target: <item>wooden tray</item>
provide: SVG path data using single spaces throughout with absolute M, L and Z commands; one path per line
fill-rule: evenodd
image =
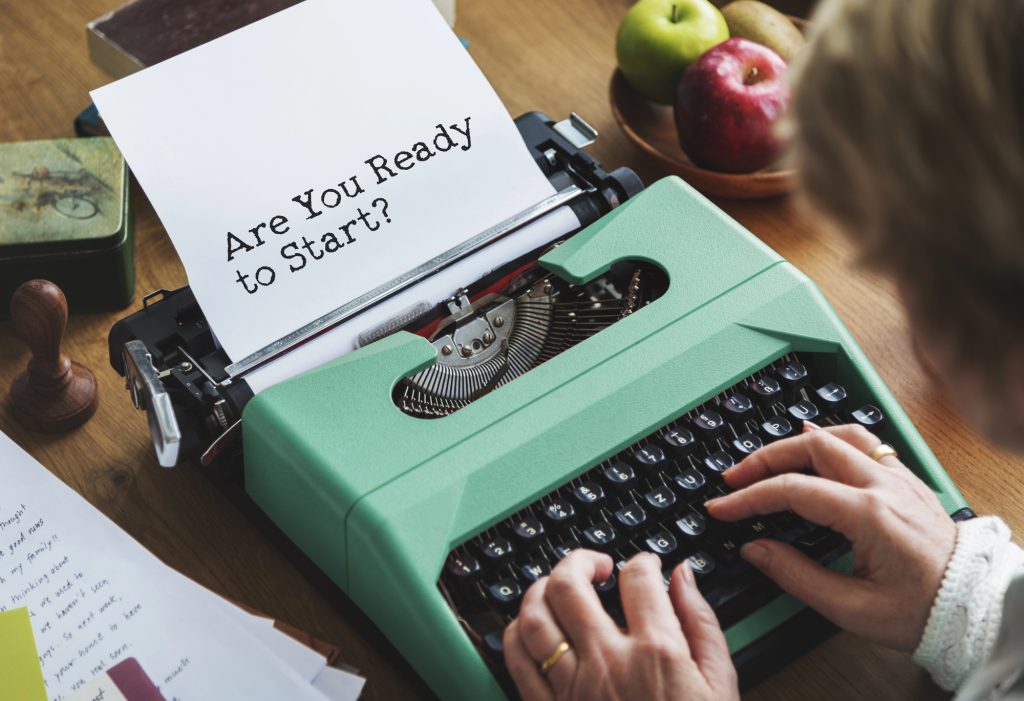
M 614 117 L 627 136 L 642 149 L 670 171 L 680 176 L 705 195 L 733 199 L 755 199 L 779 196 L 789 193 L 794 185 L 793 170 L 771 167 L 750 173 L 735 174 L 709 170 L 695 165 L 680 146 L 672 107 L 653 103 L 634 91 L 618 69 L 612 76 L 610 88 L 610 100 Z M 808 22 L 803 18 L 788 16 L 801 33 L 807 34 Z

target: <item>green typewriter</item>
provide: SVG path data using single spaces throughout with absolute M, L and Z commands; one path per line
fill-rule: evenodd
M 719 474 L 759 446 L 800 432 L 804 423 L 861 423 L 893 445 L 956 519 L 972 516 L 966 503 L 835 314 L 811 281 L 677 177 L 656 182 L 474 297 L 450 304 L 450 315 L 426 326 L 409 324 L 333 361 L 246 399 L 241 415 L 243 479 L 246 496 L 373 621 L 441 698 L 455 700 L 515 698 L 502 662 L 501 637 L 529 585 L 575 548 L 600 549 L 621 563 L 640 550 L 660 554 L 666 571 L 688 558 L 724 628 L 742 680 L 748 684 L 830 633 L 826 623 L 741 562 L 736 550 L 752 537 L 781 537 L 837 571 L 851 568 L 849 544 L 837 534 L 786 513 L 734 525 L 713 522 L 701 508 L 707 498 L 725 490 Z M 144 335 L 141 317 L 132 336 L 124 326 L 111 335 L 112 361 L 144 395 L 144 384 L 170 380 L 177 359 L 170 345 L 131 346 L 122 359 L 113 356 Z M 597 587 L 610 615 L 622 620 L 614 575 Z M 152 374 L 154 358 L 170 370 Z
M 545 274 L 513 296 L 516 314 L 544 313 L 548 296 L 566 296 L 568 305 L 587 304 L 570 291 L 623 265 L 633 268 L 622 303 L 611 307 L 619 321 L 502 386 L 460 407 L 435 401 L 433 368 L 438 350 L 423 338 L 403 331 L 258 395 L 246 406 L 244 428 L 246 490 L 275 523 L 365 610 L 443 699 L 502 698 L 500 635 L 529 584 L 574 548 L 596 548 L 621 561 L 644 549 L 660 554 L 667 570 L 689 557 L 737 655 L 800 612 L 801 606 L 743 567 L 735 553 L 744 537 L 782 536 L 838 570 L 851 567 L 844 539 L 787 514 L 742 525 L 745 534 L 706 519 L 701 505 L 709 493 L 724 490 L 718 474 L 758 446 L 802 430 L 802 421 L 863 424 L 881 435 L 936 492 L 951 516 L 966 508 L 965 502 L 820 293 L 808 279 L 677 178 L 655 184 L 539 259 Z M 608 609 L 619 615 L 613 582 L 600 586 Z

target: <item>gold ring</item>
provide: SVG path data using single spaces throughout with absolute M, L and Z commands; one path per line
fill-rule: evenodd
M 570 648 L 569 641 L 563 640 L 555 649 L 550 656 L 541 663 L 540 668 L 541 675 L 546 675 L 550 670 L 562 657 Z
M 891 456 L 898 460 L 899 458 L 896 450 L 891 445 L 884 443 L 882 443 L 870 453 L 868 457 L 875 461 L 880 461 L 882 458 Z

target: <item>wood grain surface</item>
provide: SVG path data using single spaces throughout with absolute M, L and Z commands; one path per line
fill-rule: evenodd
M 169 470 L 156 466 L 144 416 L 133 409 L 120 377 L 109 368 L 106 338 L 113 321 L 138 308 L 146 291 L 185 285 L 185 276 L 165 232 L 142 195 L 136 190 L 138 273 L 136 302 L 125 312 L 71 317 L 63 349 L 72 358 L 94 369 L 102 397 L 97 415 L 81 429 L 57 437 L 32 434 L 19 427 L 5 406 L 0 412 L 0 429 L 168 564 L 215 591 L 273 615 L 341 647 L 343 658 L 369 677 L 365 699 L 430 699 L 424 685 L 352 604 L 320 595 L 257 530 L 192 465 Z M 973 507 L 981 514 L 1000 513 L 1017 532 L 1024 530 L 1024 462 L 991 449 L 959 420 L 950 402 L 926 382 L 913 357 L 904 320 L 890 284 L 853 268 L 849 244 L 805 214 L 790 198 L 747 202 L 720 202 L 724 209 L 813 278 L 821 287 Z M 614 33 L 628 0 L 459 0 L 457 33 L 471 41 L 471 52 L 513 115 L 537 109 L 559 118 L 577 110 L 602 133 L 592 150 L 606 166 L 630 165 L 649 181 L 665 175 L 616 128 L 608 103 L 608 84 L 614 65 Z M 86 48 L 85 22 L 117 7 L 124 0 L 0 0 L 0 141 L 71 137 L 73 117 L 89 103 L 87 91 L 108 81 L 90 62 Z M 857 699 L 933 699 L 942 696 L 910 659 L 842 633 L 744 696 L 750 700 Z M 29 357 L 9 323 L 0 323 L 0 390 L 4 394 Z M 792 13 L 797 0 L 782 6 Z

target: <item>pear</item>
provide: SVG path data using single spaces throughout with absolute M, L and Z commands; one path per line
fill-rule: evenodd
M 804 39 L 799 29 L 795 27 L 791 20 L 774 8 L 756 0 L 735 0 L 721 9 L 729 29 L 730 36 L 745 38 L 765 46 L 773 50 L 788 64 L 804 44 Z

